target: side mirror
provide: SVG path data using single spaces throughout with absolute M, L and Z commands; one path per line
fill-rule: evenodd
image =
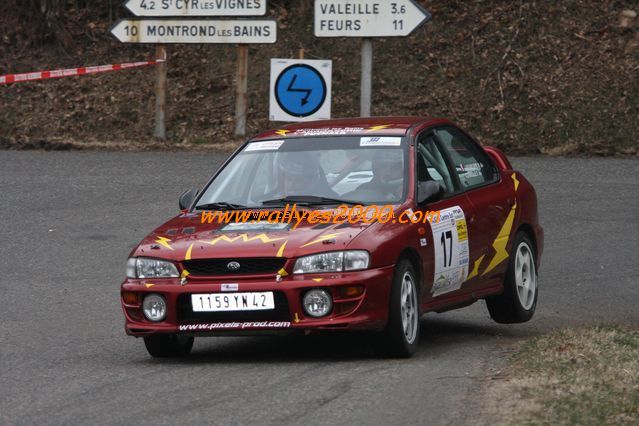
M 199 191 L 196 189 L 191 189 L 187 191 L 186 191 L 180 195 L 179 200 L 179 206 L 180 210 L 184 210 L 189 208 L 192 203 L 197 195 Z
M 432 202 L 437 201 L 443 198 L 444 192 L 444 188 L 438 183 L 434 181 L 428 181 L 424 182 L 418 182 L 418 205 L 422 205 L 428 202 Z

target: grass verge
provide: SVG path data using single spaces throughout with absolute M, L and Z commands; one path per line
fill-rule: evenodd
M 613 326 L 595 326 L 586 328 L 564 330 L 530 340 L 521 345 L 512 359 L 504 380 L 497 381 L 489 393 L 491 423 L 503 424 L 602 425 L 639 425 L 639 329 Z

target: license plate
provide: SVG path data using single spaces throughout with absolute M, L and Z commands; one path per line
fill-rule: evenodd
M 192 294 L 192 306 L 193 312 L 213 312 L 236 311 L 244 311 L 267 310 L 274 309 L 274 301 L 273 292 L 245 292 L 241 293 L 224 293 L 202 294 Z

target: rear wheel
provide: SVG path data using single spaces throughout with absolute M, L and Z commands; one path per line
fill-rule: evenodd
M 157 358 L 176 357 L 187 356 L 191 351 L 194 341 L 193 337 L 174 334 L 158 334 L 144 337 L 144 342 L 147 350 L 150 355 Z
M 420 318 L 416 275 L 412 265 L 408 260 L 402 259 L 396 266 L 391 293 L 388 321 L 385 329 L 380 335 L 376 336 L 375 345 L 378 353 L 384 356 L 397 357 L 410 357 L 415 351 L 418 344 L 420 332 Z
M 519 231 L 515 238 L 504 283 L 504 292 L 500 295 L 490 297 L 486 299 L 487 305 L 491 318 L 499 323 L 522 323 L 531 319 L 536 309 L 538 294 L 538 284 L 533 245 L 525 233 Z

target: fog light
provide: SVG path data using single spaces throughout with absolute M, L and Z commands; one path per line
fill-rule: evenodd
M 333 303 L 331 295 L 326 290 L 320 289 L 314 289 L 305 293 L 303 300 L 304 311 L 309 315 L 316 318 L 326 316 L 331 312 Z
M 145 297 L 143 303 L 143 309 L 145 317 L 149 320 L 154 322 L 158 322 L 164 320 L 166 316 L 166 302 L 163 296 L 156 294 L 150 294 Z

